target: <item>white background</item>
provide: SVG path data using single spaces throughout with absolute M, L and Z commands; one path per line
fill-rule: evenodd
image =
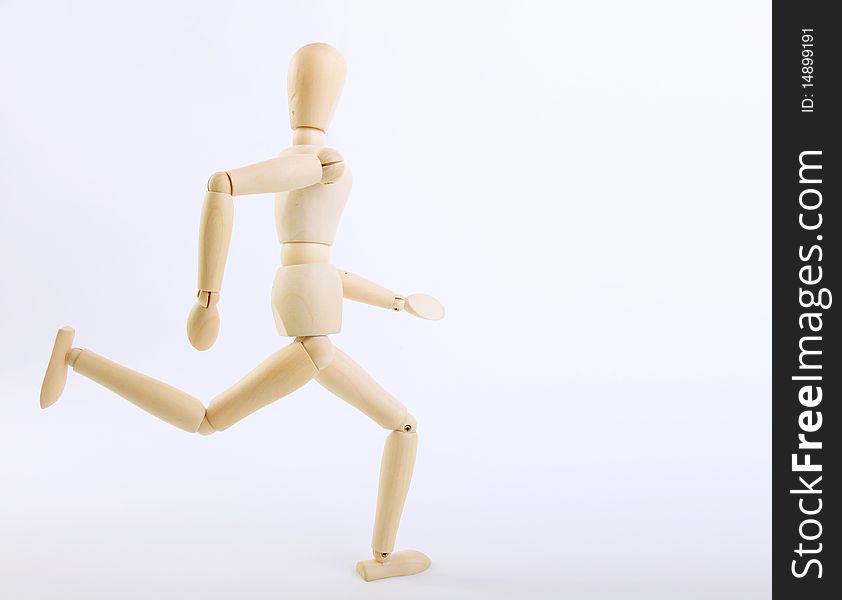
M 765 2 L 488 2 L 455 3 L 208 2 L 184 3 L 0 3 L 0 199 L 0 321 L 3 339 L 0 355 L 0 598 L 62 598 L 764 598 L 770 595 L 770 6 Z M 353 168 L 356 182 L 334 247 L 333 262 L 404 293 L 427 292 L 442 299 L 449 316 L 436 323 L 347 303 L 344 331 L 333 339 L 410 408 L 421 428 L 418 463 L 397 546 L 428 552 L 434 564 L 425 575 L 366 584 L 353 572 L 356 560 L 367 558 L 384 431 L 314 383 L 209 439 L 180 432 L 72 372 L 61 401 L 48 411 L 38 409 L 38 389 L 57 327 L 70 323 L 82 345 L 208 400 L 281 345 L 272 321 L 268 295 L 278 259 L 271 196 L 237 198 L 233 239 L 222 297 L 222 330 L 215 348 L 199 354 L 187 342 L 183 325 L 194 295 L 198 216 L 209 173 L 268 158 L 290 144 L 285 101 L 286 64 L 297 47 L 314 40 L 335 44 L 349 60 L 349 77 L 328 138 Z

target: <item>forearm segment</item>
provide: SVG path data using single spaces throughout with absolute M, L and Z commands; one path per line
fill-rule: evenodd
M 200 219 L 198 263 L 198 276 L 197 287 L 200 292 L 220 292 L 230 243 L 233 221 L 233 202 L 231 194 L 217 191 L 208 191 L 205 196 Z
M 344 297 L 351 300 L 387 309 L 399 311 L 403 309 L 404 304 L 404 300 L 403 296 L 355 274 L 340 269 L 339 273 L 342 281 Z

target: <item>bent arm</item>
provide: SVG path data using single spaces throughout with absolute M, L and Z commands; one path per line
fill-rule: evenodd
M 187 334 L 191 344 L 198 350 L 205 350 L 211 347 L 216 340 L 219 329 L 219 315 L 217 307 L 229 248 L 233 223 L 233 203 L 232 196 L 239 195 L 289 191 L 318 183 L 331 184 L 343 174 L 344 164 L 338 152 L 328 148 L 321 148 L 318 153 L 284 154 L 276 158 L 233 170 L 213 174 L 209 179 L 201 214 L 198 250 L 197 303 L 192 307 L 187 319 Z
M 355 274 L 339 269 L 339 273 L 342 281 L 344 297 L 351 300 L 387 309 L 391 309 L 397 311 L 402 310 L 404 304 L 404 300 L 403 296 Z
M 275 158 L 232 170 L 214 173 L 209 179 L 200 220 L 198 274 L 198 287 L 201 304 L 209 295 L 220 291 L 230 243 L 233 220 L 233 205 L 232 196 L 290 191 L 319 183 L 331 183 L 342 174 L 343 168 L 342 156 L 334 150 L 324 147 L 318 153 L 284 154 Z

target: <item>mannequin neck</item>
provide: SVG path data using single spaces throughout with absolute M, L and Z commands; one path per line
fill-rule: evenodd
M 292 145 L 303 145 L 324 146 L 324 140 L 325 132 L 319 129 L 310 127 L 298 127 L 293 130 Z

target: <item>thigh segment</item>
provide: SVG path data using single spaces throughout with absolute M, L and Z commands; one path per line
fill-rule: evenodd
M 299 388 L 309 381 L 318 373 L 318 369 L 300 341 L 296 341 L 271 355 L 238 382 L 211 400 L 207 410 L 207 419 L 215 430 L 222 431 L 252 413 Z
M 384 389 L 346 354 L 335 347 L 333 358 L 329 365 L 318 372 L 315 378 L 321 385 L 368 416 L 382 427 L 393 430 L 414 431 L 416 426 L 414 418 L 408 412 L 405 406 Z

